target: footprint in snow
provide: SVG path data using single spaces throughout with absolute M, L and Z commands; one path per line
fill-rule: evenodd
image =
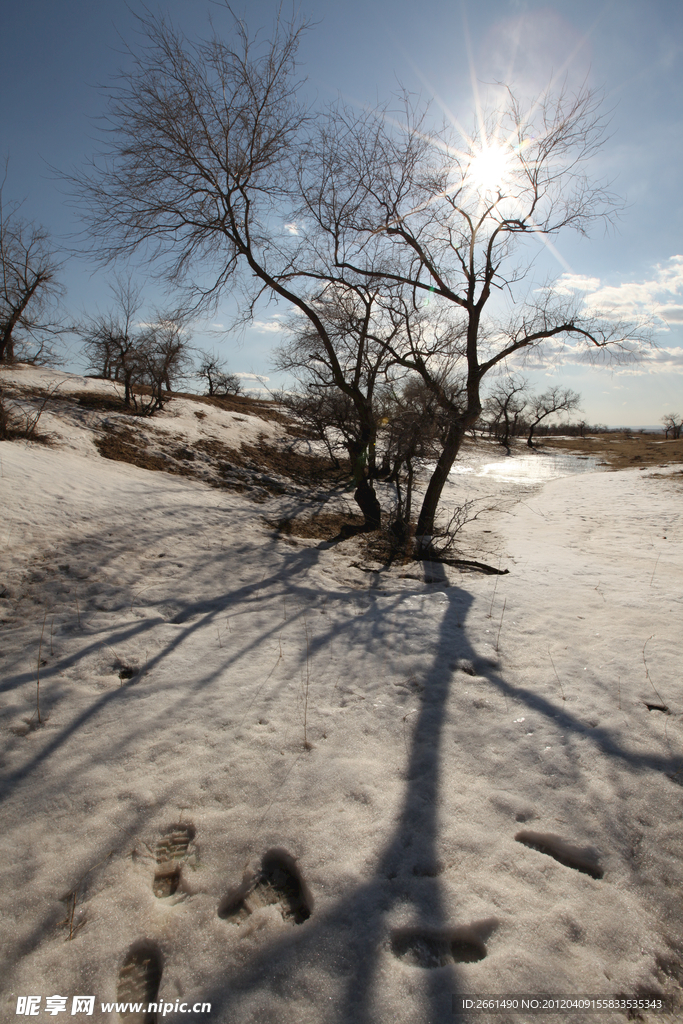
M 494 931 L 498 924 L 497 920 L 492 918 L 465 926 L 447 929 L 423 929 L 411 927 L 400 928 L 393 932 L 391 938 L 391 950 L 395 957 L 410 965 L 430 969 L 446 966 L 455 963 L 471 963 L 483 960 L 487 954 L 485 939 Z
M 195 829 L 191 824 L 179 824 L 168 827 L 164 836 L 156 845 L 155 854 L 157 864 L 153 884 L 153 892 L 159 898 L 171 896 L 177 891 L 180 879 L 182 862 L 186 857 L 189 846 L 195 835 Z
M 143 941 L 133 945 L 128 952 L 119 971 L 117 987 L 117 999 L 118 1003 L 142 1004 L 143 1010 L 128 1010 L 123 1013 L 119 1012 L 119 1019 L 129 1024 L 155 1024 L 157 1017 L 155 1011 L 147 1012 L 148 1003 L 156 1003 L 163 968 L 159 952 L 150 944 Z
M 286 851 L 280 848 L 273 848 L 264 854 L 259 872 L 248 872 L 239 887 L 228 894 L 218 908 L 218 915 L 239 924 L 261 907 L 276 906 L 284 921 L 299 925 L 311 916 L 313 900 L 294 858 Z
M 552 857 L 560 863 L 597 879 L 602 879 L 605 871 L 600 863 L 600 856 L 597 850 L 591 846 L 583 847 L 576 846 L 567 842 L 560 837 L 551 833 L 542 833 L 529 830 L 522 830 L 515 835 L 515 840 L 532 849 Z

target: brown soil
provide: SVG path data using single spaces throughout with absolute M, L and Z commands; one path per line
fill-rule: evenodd
M 362 516 L 342 512 L 338 513 L 322 513 L 292 518 L 285 518 L 275 521 L 266 521 L 268 525 L 278 530 L 281 534 L 305 538 L 318 539 L 330 541 L 342 535 L 345 531 L 358 532 L 362 529 L 364 520 Z
M 173 397 L 185 398 L 203 404 L 212 405 L 227 411 L 241 413 L 248 415 L 255 415 L 264 420 L 279 422 L 288 428 L 293 428 L 291 418 L 283 413 L 275 402 L 266 400 L 258 399 L 243 395 L 215 396 L 199 396 L 195 394 L 174 392 Z
M 683 463 L 683 439 L 675 440 L 663 440 L 662 435 L 650 434 L 629 434 L 615 432 L 611 433 L 569 438 L 543 438 L 537 447 L 564 451 L 582 455 L 593 456 L 613 470 Z
M 338 469 L 329 458 L 307 455 L 295 451 L 290 448 L 278 448 L 260 441 L 255 445 L 243 444 L 240 450 L 247 463 L 287 477 L 303 485 L 337 483 L 350 476 L 350 465 L 342 463 Z
M 274 494 L 285 492 L 289 480 L 307 487 L 337 483 L 345 477 L 328 459 L 304 455 L 285 447 L 276 447 L 260 440 L 255 444 L 243 444 L 238 448 L 231 447 L 217 439 L 205 438 L 192 443 L 149 425 L 138 430 L 125 423 L 110 420 L 102 423 L 95 443 L 100 454 L 105 458 L 125 462 L 149 470 L 202 479 L 212 486 L 241 491 L 250 485 Z
M 134 413 L 135 409 L 126 409 L 122 398 L 115 394 L 91 393 L 76 393 L 62 396 L 72 401 L 75 400 L 79 406 L 85 408 L 93 410 L 109 412 L 117 411 L 121 412 L 125 411 L 130 414 Z
M 174 465 L 170 464 L 168 460 L 148 451 L 146 440 L 125 426 L 113 426 L 109 424 L 102 424 L 102 433 L 93 440 L 101 456 L 108 459 L 128 463 L 144 469 L 156 471 L 178 472 Z M 190 475 L 186 473 L 180 475 Z

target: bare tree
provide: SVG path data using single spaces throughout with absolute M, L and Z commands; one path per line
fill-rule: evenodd
M 519 418 L 527 406 L 529 385 L 527 380 L 518 376 L 511 375 L 503 379 L 498 380 L 492 388 L 485 402 L 485 408 L 491 417 L 492 425 L 496 427 L 497 436 L 503 446 L 509 449 L 509 437 L 516 434 Z
M 409 534 L 412 517 L 415 471 L 417 461 L 438 458 L 448 426 L 448 417 L 439 398 L 416 373 L 402 380 L 386 384 L 381 391 L 380 415 L 382 450 L 384 463 L 380 473 L 396 486 L 396 511 L 391 525 L 392 531 L 399 541 L 405 541 Z
M 131 277 L 117 276 L 109 287 L 115 303 L 107 313 L 85 317 L 77 329 L 83 343 L 83 349 L 89 361 L 90 368 L 103 377 L 116 380 L 124 385 L 124 404 L 128 407 L 133 404 L 133 385 L 138 366 L 137 354 L 144 336 L 137 319 L 142 305 L 142 294 L 140 286 L 135 284 Z
M 199 362 L 197 366 L 195 376 L 206 383 L 208 389 L 207 394 L 211 396 L 217 395 L 238 395 L 242 390 L 239 376 L 228 372 L 224 361 L 217 353 L 200 350 L 199 355 Z
M 413 110 L 407 100 L 399 113 L 387 110 L 359 116 L 346 108 L 333 111 L 309 149 L 300 178 L 306 200 L 304 211 L 316 228 L 315 245 L 327 250 L 329 262 L 347 279 L 359 277 L 412 289 L 414 305 L 448 306 L 453 312 L 453 358 L 459 355 L 464 388 L 460 401 L 451 407 L 450 429 L 425 495 L 417 526 L 418 534 L 431 535 L 440 495 L 467 429 L 477 421 L 482 411 L 481 386 L 486 374 L 516 354 L 555 340 L 576 343 L 598 355 L 647 340 L 640 326 L 593 314 L 551 286 L 539 292 L 526 288 L 532 299 L 514 296 L 532 261 L 526 243 L 549 239 L 569 228 L 585 233 L 593 222 L 610 219 L 618 204 L 605 186 L 588 175 L 589 162 L 603 144 L 605 128 L 596 95 L 584 90 L 576 94 L 544 95 L 526 109 L 507 91 L 502 107 L 468 136 L 450 129 L 432 129 L 425 110 Z M 434 363 L 428 343 L 410 355 L 427 385 L 434 382 Z M 506 316 L 506 296 L 514 299 Z
M 61 266 L 47 230 L 20 217 L 18 205 L 5 206 L 0 185 L 0 363 L 8 363 L 18 358 L 33 362 L 54 356 L 51 342 L 66 329 L 56 310 L 57 301 L 64 292 L 56 279 Z
M 665 435 L 667 440 L 669 436 L 670 431 L 672 435 L 672 439 L 676 440 L 680 438 L 683 427 L 683 417 L 674 413 L 667 413 L 662 419 L 661 421 L 665 429 Z
M 341 469 L 341 458 L 348 456 L 350 438 L 358 433 L 357 417 L 351 398 L 334 387 L 322 390 L 317 389 L 313 380 L 300 379 L 296 388 L 280 391 L 277 396 L 277 401 L 297 418 L 310 437 L 323 443 L 332 463 L 337 469 Z
M 115 302 L 108 312 L 85 317 L 76 330 L 81 337 L 90 368 L 106 379 L 112 379 L 124 385 L 124 405 L 150 415 L 162 407 L 175 382 L 188 373 L 191 361 L 190 340 L 183 317 L 177 313 L 169 314 L 154 312 L 151 323 L 141 323 L 139 317 L 143 303 L 141 287 L 133 282 L 132 277 L 117 276 L 110 288 Z M 148 401 L 144 395 L 144 388 L 152 393 Z
M 531 397 L 527 410 L 528 430 L 527 446 L 533 447 L 533 433 L 538 424 L 551 415 L 560 412 L 568 412 L 577 410 L 580 406 L 581 396 L 569 388 L 562 388 L 554 385 L 541 395 Z
M 277 351 L 277 368 L 294 374 L 300 384 L 299 401 L 319 413 L 324 410 L 333 416 L 328 426 L 340 432 L 350 460 L 355 488 L 355 498 L 364 515 L 367 529 L 378 529 L 381 523 L 381 507 L 373 486 L 377 473 L 378 408 L 376 397 L 379 386 L 386 379 L 393 362 L 391 355 L 392 343 L 399 329 L 381 295 L 370 285 L 362 282 L 352 286 L 335 283 L 327 284 L 310 302 L 317 320 L 317 325 L 308 318 L 293 316 L 288 323 L 292 340 Z
M 168 281 L 186 287 L 186 300 L 194 310 L 214 304 L 228 284 L 238 279 L 244 290 L 244 317 L 249 317 L 263 289 L 297 307 L 315 331 L 337 387 L 349 395 L 349 384 L 329 333 L 319 314 L 320 278 L 309 250 L 302 269 L 302 243 L 293 219 L 297 202 L 295 166 L 303 148 L 309 113 L 297 100 L 295 54 L 304 25 L 277 23 L 271 43 L 256 48 L 242 22 L 234 18 L 232 38 L 225 40 L 214 34 L 206 41 L 190 45 L 164 18 L 141 18 L 149 44 L 131 57 L 132 70 L 123 77 L 123 84 L 111 94 L 109 149 L 89 170 L 70 179 L 87 207 L 95 252 L 109 261 L 143 251 L 163 262 Z M 356 498 L 370 526 L 379 523 L 379 506 L 365 469 L 356 485 Z M 205 284 L 195 284 L 192 274 L 200 267 Z
M 612 214 L 616 203 L 608 190 L 585 173 L 605 134 L 596 97 L 588 92 L 541 99 L 527 112 L 509 95 L 500 112 L 467 139 L 430 128 L 426 115 L 406 107 L 400 123 L 384 114 L 357 116 L 341 109 L 314 120 L 297 98 L 295 54 L 303 26 L 278 22 L 271 43 L 255 49 L 244 25 L 235 19 L 231 38 L 190 44 L 164 20 L 145 16 L 146 45 L 131 56 L 130 68 L 111 95 L 106 150 L 86 172 L 72 179 L 86 203 L 96 251 L 108 260 L 141 252 L 162 263 L 169 282 L 184 286 L 195 309 L 216 302 L 227 285 L 242 282 L 245 318 L 264 289 L 296 307 L 311 326 L 335 387 L 351 398 L 360 417 L 367 397 L 354 389 L 318 303 L 330 286 L 340 295 L 365 283 L 374 294 L 400 291 L 394 338 L 382 341 L 395 363 L 417 373 L 449 412 L 450 426 L 422 505 L 417 531 L 430 535 L 441 492 L 464 435 L 481 414 L 480 384 L 487 373 L 512 355 L 552 339 L 570 338 L 600 352 L 639 336 L 633 328 L 592 314 L 548 288 L 537 300 L 516 305 L 508 317 L 484 315 L 492 294 L 509 295 L 529 264 L 526 240 L 552 237 L 568 227 L 581 231 Z M 371 482 L 372 428 L 369 412 L 363 427 L 367 438 L 354 461 L 357 500 L 369 526 L 379 523 L 379 507 Z M 445 307 L 452 311 L 450 328 L 440 330 L 434 355 L 433 333 L 425 329 L 410 337 L 405 329 L 409 319 L 422 314 L 429 298 L 439 319 Z
M 151 415 L 165 405 L 178 381 L 188 375 L 191 365 L 190 342 L 182 319 L 176 316 L 156 313 L 154 323 L 148 325 L 140 337 L 134 353 L 134 368 L 133 381 L 137 386 L 132 395 L 135 406 L 145 415 Z M 151 392 L 151 399 L 144 398 L 146 388 Z

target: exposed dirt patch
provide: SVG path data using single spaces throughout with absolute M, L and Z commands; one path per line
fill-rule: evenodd
M 363 525 L 363 517 L 349 513 L 322 513 L 292 518 L 285 518 L 275 521 L 266 521 L 268 525 L 278 530 L 281 534 L 306 538 L 326 540 L 333 540 L 349 528 L 354 532 L 359 532 Z
M 92 393 L 81 393 L 64 396 L 76 401 L 78 406 L 93 410 L 109 412 L 116 411 L 124 411 L 132 413 L 134 409 L 126 409 L 122 398 L 115 393 L 109 394 L 104 394 L 100 392 L 94 392 Z
M 339 482 L 340 472 L 329 459 L 297 453 L 290 447 L 277 447 L 260 440 L 255 444 L 243 444 L 236 449 L 215 438 L 206 438 L 190 443 L 150 425 L 137 429 L 128 422 L 109 420 L 102 423 L 95 443 L 100 454 L 105 458 L 129 463 L 145 469 L 200 479 L 212 486 L 241 491 L 250 488 L 274 494 L 284 493 L 292 481 L 306 487 Z
M 337 483 L 350 476 L 350 465 L 342 463 L 337 468 L 329 458 L 299 453 L 290 447 L 278 448 L 259 441 L 256 445 L 244 444 L 240 448 L 247 465 L 255 465 L 265 470 L 282 475 L 307 486 L 318 484 Z
M 596 457 L 614 470 L 651 466 L 660 466 L 683 462 L 683 439 L 675 440 L 664 440 L 662 435 L 648 434 L 629 434 L 615 433 L 592 435 L 582 438 L 544 438 L 538 447 Z
M 6 440 L 10 441 L 19 440 L 25 440 L 43 445 L 47 447 L 54 447 L 56 440 L 55 436 L 49 433 L 43 432 L 37 429 L 31 429 L 23 425 L 10 424 L 0 431 L 0 440 Z
M 0 440 L 29 440 L 49 446 L 53 445 L 54 439 L 53 435 L 39 430 L 38 425 L 41 410 L 27 411 L 11 399 L 17 397 L 17 393 L 4 386 L 0 389 Z
M 291 417 L 283 413 L 276 402 L 254 398 L 244 395 L 210 396 L 206 395 L 200 396 L 189 393 L 174 392 L 172 397 L 180 397 L 204 404 L 212 405 L 227 411 L 257 416 L 264 420 L 278 422 L 289 428 L 293 426 Z
M 149 451 L 145 438 L 134 432 L 127 426 L 104 423 L 100 426 L 102 433 L 94 438 L 94 442 L 101 456 L 108 459 L 128 463 L 147 470 L 158 471 L 177 472 L 170 461 Z
M 414 529 L 408 529 L 404 535 L 387 527 L 381 530 L 366 534 L 363 544 L 363 554 L 365 558 L 388 567 L 393 564 L 404 565 L 414 562 Z

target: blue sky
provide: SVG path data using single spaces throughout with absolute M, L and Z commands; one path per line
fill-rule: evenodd
M 561 286 L 581 284 L 592 302 L 607 298 L 628 312 L 659 311 L 658 351 L 643 364 L 617 370 L 579 366 L 561 360 L 528 371 L 539 388 L 558 381 L 581 392 L 588 421 L 632 425 L 655 424 L 666 411 L 683 411 L 683 259 L 683 192 L 680 185 L 683 162 L 683 4 L 674 0 L 619 0 L 599 6 L 585 0 L 538 2 L 531 0 L 426 0 L 419 6 L 406 0 L 309 0 L 298 8 L 315 22 L 299 50 L 308 89 L 323 102 L 339 96 L 359 105 L 380 103 L 401 84 L 452 109 L 463 123 L 473 123 L 472 74 L 483 92 L 488 82 L 505 81 L 528 96 L 543 89 L 552 75 L 566 74 L 570 87 L 586 83 L 604 91 L 605 109 L 611 111 L 610 138 L 592 168 L 598 176 L 607 176 L 627 204 L 616 227 L 606 233 L 599 227 L 588 240 L 567 232 L 557 243 L 559 258 L 547 257 L 545 273 L 563 276 Z M 95 120 L 106 109 L 101 89 L 126 61 L 124 41 L 136 43 L 137 22 L 124 0 L 95 3 L 90 0 L 17 0 L 4 6 L 0 25 L 7 48 L 0 66 L 0 151 L 11 158 L 4 199 L 24 200 L 23 214 L 41 222 L 69 247 L 79 223 L 49 165 L 65 170 L 81 165 L 96 145 Z M 210 337 L 198 328 L 195 340 L 224 353 L 233 371 L 268 375 L 272 384 L 280 383 L 270 364 L 270 351 L 278 339 L 276 308 L 263 308 L 257 325 L 240 336 Z M 107 274 L 73 255 L 62 272 L 71 314 L 107 306 Z M 207 0 L 164 0 L 149 7 L 165 11 L 191 36 L 204 33 L 210 11 L 217 27 L 226 22 L 224 12 Z M 243 9 L 251 29 L 272 24 L 277 2 L 254 0 Z M 228 296 L 215 322 L 227 321 L 232 307 Z M 79 368 L 78 351 L 74 345 L 68 366 Z M 148 284 L 149 300 L 159 299 L 158 286 Z

